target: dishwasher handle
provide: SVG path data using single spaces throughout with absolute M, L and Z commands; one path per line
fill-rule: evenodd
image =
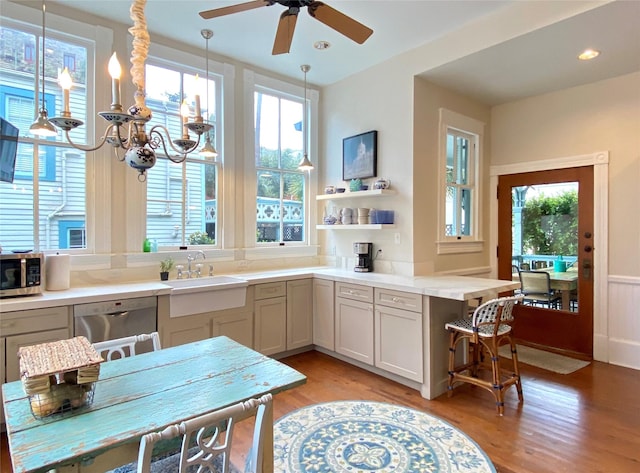
M 124 318 L 128 317 L 129 313 L 128 309 L 127 311 L 121 311 L 113 312 L 105 314 L 103 315 L 107 316 L 120 319 L 120 318 Z

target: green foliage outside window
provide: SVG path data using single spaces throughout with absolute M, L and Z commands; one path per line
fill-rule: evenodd
M 549 197 L 543 196 L 527 199 L 523 212 L 523 253 L 529 253 L 541 255 L 577 255 L 578 205 L 578 191 L 568 191 L 556 196 Z

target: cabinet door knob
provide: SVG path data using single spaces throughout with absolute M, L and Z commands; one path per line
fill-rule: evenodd
M 392 302 L 396 302 L 396 303 L 400 301 L 401 300 L 397 297 L 393 297 L 392 300 Z

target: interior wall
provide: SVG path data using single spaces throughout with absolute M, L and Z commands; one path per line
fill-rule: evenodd
M 594 356 L 599 360 L 640 369 L 640 328 L 637 315 L 640 302 L 640 222 L 637 216 L 637 203 L 640 198 L 640 72 L 498 106 L 492 110 L 493 166 L 535 162 L 608 151 L 608 207 L 605 211 L 608 217 L 607 224 L 608 254 L 599 256 L 606 261 L 604 272 L 606 276 L 594 290 L 602 294 L 605 302 L 594 314 Z M 596 244 L 594 251 L 600 251 Z
M 319 160 L 319 194 L 327 184 L 348 188 L 349 183 L 342 180 L 342 139 L 371 130 L 378 130 L 377 161 L 377 176 L 389 179 L 396 194 L 391 196 L 327 201 L 319 201 L 318 215 L 336 214 L 341 207 L 358 207 L 395 210 L 395 228 L 382 230 L 327 230 L 319 232 L 318 239 L 321 245 L 321 252 L 335 259 L 337 265 L 352 269 L 354 262 L 352 243 L 358 241 L 374 242 L 374 250 L 383 249 L 375 264 L 376 271 L 408 275 L 412 274 L 412 243 L 413 221 L 411 212 L 413 199 L 413 168 L 412 117 L 410 111 L 412 107 L 413 89 L 412 79 L 402 70 L 383 64 L 323 89 L 321 104 L 322 115 L 321 138 L 322 145 Z M 366 179 L 370 186 L 376 179 Z
M 640 219 L 630 218 L 631 204 L 640 200 L 640 99 L 640 72 L 616 78 L 569 89 L 495 107 L 492 112 L 493 131 L 491 137 L 493 148 L 491 164 L 496 165 L 519 163 L 592 153 L 596 151 L 607 150 L 610 154 L 609 177 L 609 274 L 640 277 Z
M 438 272 L 464 270 L 487 267 L 489 263 L 488 232 L 490 227 L 488 207 L 489 189 L 489 169 L 488 162 L 491 156 L 490 124 L 491 112 L 490 107 L 474 100 L 436 85 L 417 76 L 414 82 L 414 171 L 413 175 L 414 187 L 413 217 L 414 223 L 414 241 L 413 256 L 416 276 Z M 439 193 L 439 161 L 438 157 L 439 137 L 439 111 L 441 107 L 479 121 L 485 124 L 482 155 L 482 160 L 479 164 L 479 199 L 478 210 L 481 221 L 479 227 L 479 238 L 485 242 L 483 250 L 478 253 L 450 254 L 437 254 L 436 242 L 438 241 L 438 212 L 441 197 Z

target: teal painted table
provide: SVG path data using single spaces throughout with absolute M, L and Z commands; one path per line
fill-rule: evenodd
M 80 471 L 84 472 L 103 471 L 136 459 L 140 436 L 179 422 L 241 401 L 268 393 L 274 394 L 304 384 L 307 378 L 297 371 L 275 360 L 260 354 L 226 337 L 217 337 L 206 340 L 139 355 L 102 364 L 92 405 L 76 415 L 60 418 L 53 416 L 44 420 L 37 420 L 31 415 L 28 401 L 20 381 L 2 385 L 7 433 L 15 473 L 45 472 L 55 467 L 61 472 Z M 273 432 L 270 428 L 265 445 L 265 472 L 273 472 Z M 266 421 L 269 426 L 273 424 L 272 411 Z

